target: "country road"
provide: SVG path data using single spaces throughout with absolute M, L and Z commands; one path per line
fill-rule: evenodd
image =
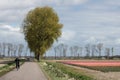
M 11 71 L 5 75 L 0 78 L 0 80 L 47 80 L 47 78 L 45 76 L 36 62 L 25 62 L 20 68 L 18 71 L 15 69 L 12 71 Z

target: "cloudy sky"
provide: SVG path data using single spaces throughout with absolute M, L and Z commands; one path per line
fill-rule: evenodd
M 20 43 L 24 43 L 24 37 L 22 33 L 20 33 L 20 28 L 23 20 L 28 11 L 35 8 L 36 7 L 49 6 L 53 8 L 57 13 L 60 19 L 60 24 L 61 22 L 64 26 L 62 30 L 62 35 L 58 42 L 59 43 L 64 43 L 74 45 L 83 45 L 89 43 L 97 43 L 101 42 L 105 44 L 106 45 L 113 46 L 120 45 L 120 0 L 1 0 L 0 3 L 0 42 L 9 42 Z

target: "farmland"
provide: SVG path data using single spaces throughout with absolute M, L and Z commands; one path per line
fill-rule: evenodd
M 112 71 L 117 72 L 115 71 L 119 72 L 120 70 L 120 61 L 118 60 L 83 60 L 79 61 L 75 60 L 68 60 L 64 61 L 57 61 L 65 64 L 67 64 L 77 66 L 87 68 L 96 70 L 106 72 Z
M 48 61 L 46 62 L 40 63 L 42 68 L 42 70 L 43 68 L 45 72 L 50 78 L 50 80 L 94 80 L 94 78 L 90 75 L 85 74 L 87 73 L 83 73 L 79 70 L 75 68 L 70 67 L 60 63 Z
M 62 63 L 71 64 L 79 65 L 88 66 L 120 66 L 120 61 L 118 60 L 67 60 L 65 61 L 61 61 Z
M 60 60 L 56 62 L 64 63 L 65 66 L 66 64 L 66 66 L 78 69 L 78 71 L 79 71 L 88 75 L 90 75 L 95 76 L 93 77 L 97 80 L 119 80 L 120 78 L 119 73 L 120 75 L 120 66 L 118 65 L 120 62 L 119 60 Z M 101 63 L 101 65 L 99 64 L 98 66 L 97 63 Z M 112 65 L 106 65 L 109 64 L 112 63 Z M 77 64 L 78 62 L 79 64 L 80 65 Z M 84 65 L 82 65 L 83 62 Z M 104 62 L 105 65 L 103 65 Z M 114 65 L 117 64 L 116 66 Z M 76 64 L 73 64 L 74 63 Z

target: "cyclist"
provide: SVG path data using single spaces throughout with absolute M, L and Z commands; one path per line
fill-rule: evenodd
M 17 71 L 18 70 L 20 66 L 19 62 L 20 62 L 19 58 L 18 57 L 15 59 L 16 67 Z

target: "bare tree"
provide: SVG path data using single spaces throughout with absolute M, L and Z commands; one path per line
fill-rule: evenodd
M 74 54 L 73 49 L 73 47 L 72 46 L 69 48 L 71 53 L 71 59 L 73 56 L 73 52 Z
M 62 58 L 63 54 L 63 46 L 64 44 L 63 43 L 58 45 L 58 49 L 60 54 L 60 58 Z
M 2 46 L 0 42 L 0 58 L 2 55 Z
M 3 48 L 3 54 L 5 54 L 6 46 L 6 44 L 5 43 L 2 44 L 3 46 L 2 50 Z
M 74 46 L 73 49 L 74 53 L 74 57 L 78 56 L 78 52 L 79 48 L 78 46 Z
M 13 56 L 15 57 L 17 54 L 18 52 L 19 57 L 23 51 L 24 47 L 24 45 L 22 44 L 18 44 L 8 43 L 2 42 L 4 43 L 0 43 L 0 57 L 2 55 L 10 57 L 14 57 Z
M 27 45 L 25 48 L 25 56 L 27 56 L 29 48 Z
M 112 46 L 111 50 L 112 54 L 112 58 L 114 53 L 114 48 Z
M 94 43 L 91 47 L 92 51 L 91 50 L 92 55 L 91 53 L 92 57 L 94 57 L 96 52 L 97 52 L 96 45 Z
M 14 50 L 13 48 L 14 57 L 18 56 L 16 55 L 17 53 L 17 45 L 13 45 Z
M 21 56 L 21 54 L 23 50 L 24 46 L 23 44 L 19 44 L 18 55 L 20 58 Z
M 79 47 L 78 57 L 79 59 L 81 55 L 82 57 L 82 53 L 83 49 L 82 47 Z
M 105 51 L 106 49 L 106 56 L 108 60 L 110 56 L 110 48 L 106 48 Z
M 8 53 L 8 57 L 10 57 L 11 48 L 11 44 L 9 43 L 7 43 Z
M 99 57 L 101 57 L 101 53 L 103 45 L 103 43 L 98 43 L 97 46 L 98 51 L 99 55 Z
M 85 47 L 86 53 L 86 57 L 90 57 L 90 44 L 87 44 Z
M 55 57 L 56 55 L 57 49 L 59 51 L 60 55 L 60 57 L 64 57 L 65 59 L 66 55 L 67 49 L 68 46 L 62 43 L 63 44 L 60 44 L 56 47 L 54 49 L 55 53 Z
M 64 44 L 63 47 L 63 55 L 65 59 L 67 51 L 68 46 Z
M 14 56 L 14 44 L 11 44 L 11 57 Z
M 56 60 L 57 49 L 59 48 L 55 47 L 54 46 L 55 58 Z

